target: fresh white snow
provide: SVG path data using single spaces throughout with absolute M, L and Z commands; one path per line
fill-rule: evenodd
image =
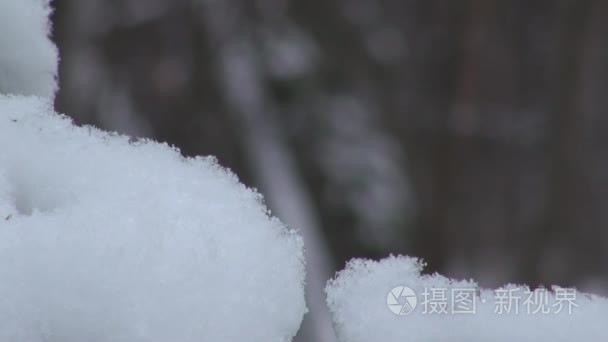
M 57 59 L 54 46 L 48 39 L 48 2 L 40 0 L 0 0 L 0 341 L 38 342 L 233 341 L 286 342 L 296 334 L 305 312 L 303 244 L 300 236 L 269 215 L 260 194 L 242 185 L 234 174 L 218 165 L 213 157 L 183 158 L 176 148 L 146 140 L 137 140 L 89 127 L 76 127 L 68 118 L 55 113 L 52 107 Z
M 129 142 L 128 138 L 107 133 L 88 127 L 74 127 L 69 120 L 54 113 L 46 102 L 35 97 L 3 97 L 0 104 L 0 340 L 25 342 L 65 341 L 286 341 L 297 332 L 305 310 L 303 290 L 304 270 L 301 239 L 275 219 L 269 218 L 258 194 L 240 184 L 234 175 L 217 165 L 213 158 L 184 159 L 174 148 L 148 141 Z
M 260 194 L 242 185 L 234 174 L 218 165 L 213 157 L 183 158 L 177 149 L 148 140 L 137 140 L 89 127 L 79 127 L 53 110 L 52 102 L 56 88 L 57 52 L 49 37 L 48 0 L 0 0 L 0 341 L 38 342 L 231 341 L 287 342 L 297 333 L 306 309 L 304 298 L 304 263 L 302 238 L 269 215 Z M 552 291 L 513 285 L 494 290 L 482 290 L 472 281 L 455 281 L 439 275 L 422 275 L 423 263 L 410 257 L 390 257 L 381 261 L 353 260 L 326 286 L 327 301 L 340 342 L 462 342 L 605 341 L 604 323 L 608 315 L 608 299 L 556 287 Z
M 34 95 L 48 97 L 53 97 L 57 87 L 56 83 L 57 67 L 57 50 L 53 43 L 48 39 L 50 28 L 48 17 L 50 10 L 47 0 L 0 0 L 0 94 L 13 94 Z
M 333 315 L 334 323 L 340 342 L 368 342 L 372 341 L 393 342 L 415 341 L 420 342 L 503 342 L 574 341 L 597 342 L 606 341 L 605 324 L 608 314 L 608 300 L 569 289 L 553 288 L 554 292 L 542 289 L 532 291 L 524 286 L 508 285 L 503 288 L 494 290 L 480 289 L 474 282 L 452 280 L 440 275 L 421 275 L 424 264 L 415 258 L 393 256 L 379 261 L 354 259 L 326 287 L 328 305 Z M 392 313 L 391 308 L 400 313 L 406 313 L 402 305 L 410 298 L 401 286 L 411 288 L 417 300 L 414 310 L 404 315 Z M 460 301 L 464 294 L 474 294 L 475 308 L 471 310 L 473 302 Z M 391 300 L 396 299 L 398 304 Z

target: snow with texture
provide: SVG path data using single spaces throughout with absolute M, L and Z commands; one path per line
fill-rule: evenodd
M 303 285 L 304 279 L 303 247 L 301 237 L 270 216 L 258 193 L 243 186 L 233 174 L 219 166 L 212 157 L 185 158 L 174 148 L 147 140 L 134 140 L 88 127 L 77 127 L 51 108 L 56 86 L 57 52 L 49 37 L 48 0 L 0 0 L 0 341 L 47 342 L 222 341 L 287 342 L 296 334 L 306 310 Z M 479 303 L 494 301 L 494 291 L 480 289 L 471 281 L 454 281 L 438 275 L 421 275 L 423 263 L 410 257 L 391 257 L 380 261 L 354 260 L 327 285 L 327 303 L 333 315 L 334 325 L 341 342 L 461 342 L 606 341 L 604 323 L 608 315 L 608 299 L 577 293 L 575 312 L 554 314 L 496 314 L 494 305 L 478 305 L 474 315 L 428 315 L 418 309 L 403 317 L 392 313 L 387 306 L 387 293 L 396 286 L 409 286 L 419 295 L 429 288 L 450 289 L 474 289 Z
M 456 281 L 437 275 L 421 275 L 424 264 L 417 259 L 408 257 L 390 257 L 380 261 L 354 259 L 329 283 L 327 289 L 327 303 L 333 315 L 334 325 L 341 342 L 368 342 L 372 341 L 393 342 L 415 341 L 420 342 L 505 342 L 572 341 L 599 342 L 606 341 L 605 322 L 608 317 L 608 299 L 576 292 L 575 304 L 579 307 L 573 307 L 570 314 L 565 306 L 558 314 L 558 306 L 551 313 L 527 312 L 522 302 L 528 297 L 520 295 L 519 314 L 515 314 L 515 304 L 510 313 L 496 311 L 495 291 L 480 289 L 473 281 Z M 475 314 L 452 313 L 448 306 L 448 314 L 425 313 L 422 304 L 424 289 L 446 289 L 449 298 L 452 289 L 475 289 L 477 293 Z M 413 312 L 402 316 L 392 313 L 387 307 L 387 294 L 396 286 L 406 286 L 412 289 L 418 298 L 418 304 Z M 557 303 L 554 294 L 547 291 L 549 303 Z M 508 285 L 504 289 L 524 288 L 513 285 Z
M 48 39 L 49 31 L 49 23 L 47 18 L 51 11 L 47 0 L 0 0 L 0 94 L 10 94 L 33 95 L 48 97 L 53 97 L 57 87 L 55 80 L 57 73 L 57 50 L 53 43 Z
M 259 194 L 240 184 L 235 175 L 219 166 L 213 158 L 183 158 L 175 148 L 150 141 L 136 141 L 89 127 L 75 127 L 69 119 L 54 112 L 51 104 L 55 88 L 56 53 L 48 38 L 48 3 L 41 0 L 0 0 L 0 94 L 0 134 L 0 341 L 38 342 L 49 341 L 77 342 L 190 341 L 289 341 L 296 333 L 306 310 L 303 287 L 304 277 L 303 247 L 301 238 L 268 213 Z

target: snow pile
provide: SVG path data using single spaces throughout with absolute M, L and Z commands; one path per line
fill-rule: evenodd
M 340 342 L 370 342 L 374 341 L 391 342 L 415 341 L 420 342 L 505 342 L 570 341 L 577 340 L 589 342 L 606 341 L 605 321 L 608 316 L 608 299 L 579 293 L 571 289 L 553 288 L 553 291 L 542 289 L 531 291 L 527 288 L 511 285 L 495 290 L 480 290 L 474 282 L 451 280 L 439 275 L 420 275 L 424 264 L 416 259 L 407 257 L 390 257 L 381 261 L 353 260 L 327 286 L 328 302 Z
M 55 47 L 48 37 L 49 28 L 48 15 L 50 11 L 48 0 L 0 0 L 0 94 L 13 94 L 34 95 L 52 98 L 56 89 L 57 59 L 57 52 Z
M 48 2 L 44 0 L 0 0 L 0 94 L 21 94 L 0 96 L 0 341 L 39 342 L 230 341 L 285 342 L 296 334 L 305 311 L 303 249 L 301 238 L 269 215 L 259 194 L 243 186 L 232 173 L 220 167 L 213 158 L 184 159 L 177 150 L 151 141 L 136 141 L 89 127 L 76 127 L 66 118 L 53 112 L 51 102 L 54 94 L 57 57 L 55 48 L 48 38 Z
M 75 127 L 67 119 L 52 112 L 46 101 L 31 97 L 0 97 L 0 341 L 40 342 L 45 341 L 181 341 L 288 341 L 297 331 L 304 313 L 302 245 L 300 237 L 285 228 L 278 220 L 269 218 L 258 194 L 240 184 L 235 176 L 218 166 L 213 158 L 184 159 L 174 148 L 148 141 L 129 142 L 128 138 L 102 132 L 90 127 Z

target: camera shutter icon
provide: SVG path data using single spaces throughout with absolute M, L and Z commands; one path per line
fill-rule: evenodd
M 416 295 L 414 291 L 410 288 L 406 286 L 396 286 L 388 293 L 386 301 L 387 301 L 387 305 L 390 311 L 397 315 L 406 315 L 414 311 L 417 305 L 418 300 Z

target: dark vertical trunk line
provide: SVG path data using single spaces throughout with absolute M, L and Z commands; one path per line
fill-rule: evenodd
M 455 63 L 455 74 L 451 96 L 446 115 L 445 134 L 440 147 L 442 164 L 439 169 L 440 175 L 440 193 L 441 203 L 440 212 L 443 216 L 439 218 L 438 226 L 443 230 L 442 242 L 444 253 L 448 256 L 469 263 L 472 256 L 472 251 L 464 246 L 466 242 L 461 236 L 468 236 L 467 232 L 472 228 L 464 226 L 467 220 L 455 219 L 451 216 L 463 181 L 467 181 L 467 176 L 463 171 L 462 163 L 471 158 L 471 150 L 475 148 L 473 137 L 477 128 L 479 101 L 478 93 L 479 81 L 477 73 L 481 57 L 480 44 L 480 34 L 485 30 L 483 18 L 487 16 L 491 1 L 471 0 L 467 5 L 463 27 L 458 36 L 457 47 L 459 58 Z M 442 266 L 445 271 L 449 272 L 449 263 Z M 442 260 L 447 263 L 445 256 Z
M 454 141 L 450 128 L 451 110 L 453 109 L 452 100 L 460 82 L 459 81 L 461 66 L 465 58 L 463 51 L 468 30 L 467 13 L 468 5 L 457 4 L 457 6 L 446 2 L 433 9 L 433 20 L 439 28 L 447 21 L 450 45 L 444 49 L 455 57 L 445 61 L 448 65 L 444 68 L 450 73 L 442 78 L 450 84 L 450 93 L 446 93 L 444 105 L 438 107 L 438 127 L 430 141 L 428 162 L 429 170 L 432 174 L 430 178 L 430 202 L 425 211 L 421 212 L 419 220 L 421 228 L 419 242 L 414 252 L 424 258 L 428 263 L 427 272 L 445 272 L 447 257 L 451 254 L 448 250 L 451 244 L 450 239 L 446 236 L 446 226 L 449 222 L 448 215 L 452 190 L 453 161 L 451 159 Z
M 578 187 L 581 181 L 580 163 L 583 134 L 581 125 L 582 120 L 578 113 L 580 109 L 579 93 L 580 85 L 581 54 L 592 0 L 581 1 L 560 1 L 558 11 L 554 39 L 555 68 L 551 101 L 549 135 L 547 175 L 549 182 L 547 212 L 545 216 L 547 220 L 540 232 L 532 237 L 529 249 L 530 255 L 527 274 L 539 284 L 541 280 L 564 283 L 572 279 L 573 267 L 579 266 L 563 263 L 559 274 L 540 274 L 540 268 L 547 269 L 542 263 L 544 250 L 540 246 L 552 244 L 560 248 L 567 248 L 567 232 L 575 229 L 580 203 Z M 564 252 L 564 261 L 569 253 Z M 542 241 L 551 241 L 549 244 Z M 549 267 L 549 272 L 554 269 Z

